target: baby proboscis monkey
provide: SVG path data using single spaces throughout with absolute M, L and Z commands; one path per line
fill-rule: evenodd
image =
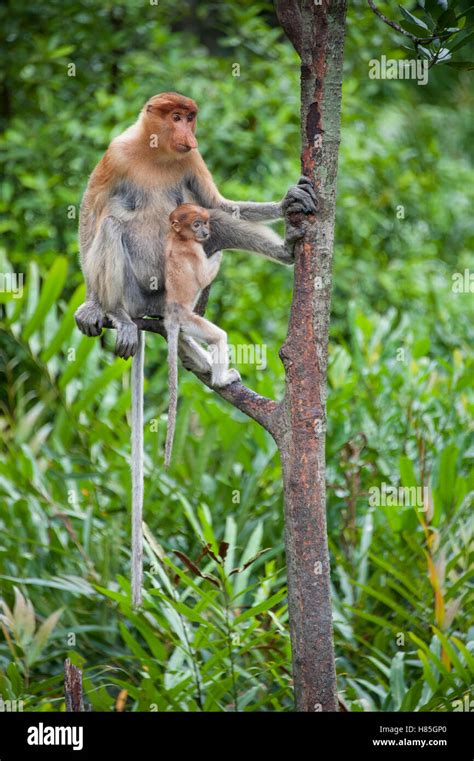
M 167 237 L 165 249 L 165 323 L 168 341 L 168 366 L 169 400 L 168 425 L 165 454 L 166 466 L 170 463 L 176 421 L 178 370 L 178 339 L 180 331 L 193 344 L 194 353 L 202 353 L 203 362 L 211 365 L 211 382 L 213 386 L 222 387 L 241 379 L 236 369 L 229 369 L 227 336 L 225 331 L 193 311 L 203 290 L 215 279 L 220 267 L 222 252 L 218 251 L 207 257 L 203 245 L 210 235 L 209 211 L 197 205 L 188 203 L 178 206 L 169 216 L 171 227 Z M 201 347 L 202 342 L 209 347 L 209 353 Z

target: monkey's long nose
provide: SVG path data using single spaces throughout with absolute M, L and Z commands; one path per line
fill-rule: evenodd
M 186 153 L 190 151 L 194 148 L 197 148 L 197 142 L 195 139 L 191 140 L 186 139 L 186 142 L 182 142 L 177 144 L 177 149 L 179 152 Z
M 197 148 L 198 144 L 198 143 L 196 139 L 192 133 L 191 133 L 186 136 L 185 144 L 188 149 L 193 149 Z

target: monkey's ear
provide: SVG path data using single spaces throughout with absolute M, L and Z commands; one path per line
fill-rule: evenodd
M 171 223 L 171 226 L 176 232 L 180 232 L 181 228 L 179 222 L 176 220 L 175 220 Z

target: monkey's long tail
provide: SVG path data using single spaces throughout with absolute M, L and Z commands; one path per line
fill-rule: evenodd
M 165 466 L 169 466 L 171 459 L 175 428 L 176 423 L 177 407 L 178 367 L 178 350 L 179 322 L 174 319 L 167 324 L 168 356 L 168 379 L 169 401 L 167 431 L 165 451 Z
M 138 330 L 138 346 L 136 354 L 133 356 L 131 381 L 132 389 L 132 416 L 131 420 L 132 440 L 132 571 L 132 605 L 137 606 L 141 605 L 142 593 L 143 563 L 143 533 L 142 524 L 144 487 L 143 486 L 144 471 L 143 466 L 143 449 L 144 445 L 143 430 L 143 391 L 144 369 L 144 340 L 143 331 Z

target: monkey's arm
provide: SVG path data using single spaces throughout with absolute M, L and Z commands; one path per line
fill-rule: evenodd
M 82 264 L 87 283 L 88 300 L 75 312 L 76 322 L 80 330 L 90 336 L 98 335 L 105 323 L 106 316 L 112 322 L 117 332 L 115 352 L 125 359 L 135 354 L 138 346 L 138 331 L 129 313 L 137 287 L 131 273 L 128 254 L 125 247 L 123 236 L 123 225 L 120 219 L 109 215 L 103 217 L 88 250 L 84 254 Z
M 283 217 L 282 202 L 249 202 L 245 201 L 241 202 L 226 199 L 220 203 L 219 208 L 234 217 L 249 221 L 269 221 L 281 219 Z
M 281 239 L 275 231 L 264 225 L 233 217 L 220 209 L 211 209 L 210 214 L 210 227 L 211 231 L 210 238 L 205 242 L 204 247 L 208 256 L 221 249 L 238 249 L 258 253 L 277 262 L 291 265 L 294 261 L 294 245 L 296 241 L 305 232 L 301 227 L 298 231 L 287 223 L 285 240 Z
M 218 250 L 206 259 L 207 265 L 206 279 L 208 280 L 206 287 L 215 279 L 218 273 L 222 259 L 222 251 Z
M 311 182 L 307 177 L 301 176 L 297 185 L 290 187 L 282 201 L 278 203 L 274 202 L 265 202 L 261 203 L 251 202 L 238 202 L 225 199 L 220 203 L 220 208 L 238 218 L 249 221 L 269 221 L 286 217 L 288 213 L 301 212 L 307 214 L 314 213 L 316 209 L 316 196 Z
M 285 217 L 289 214 L 301 212 L 307 214 L 316 212 L 316 196 L 311 182 L 309 178 L 301 176 L 296 186 L 291 186 L 281 202 L 244 202 L 226 199 L 221 195 L 202 157 L 197 155 L 194 170 L 188 177 L 187 184 L 197 203 L 209 209 L 220 209 L 235 218 L 253 222 L 276 220 Z

